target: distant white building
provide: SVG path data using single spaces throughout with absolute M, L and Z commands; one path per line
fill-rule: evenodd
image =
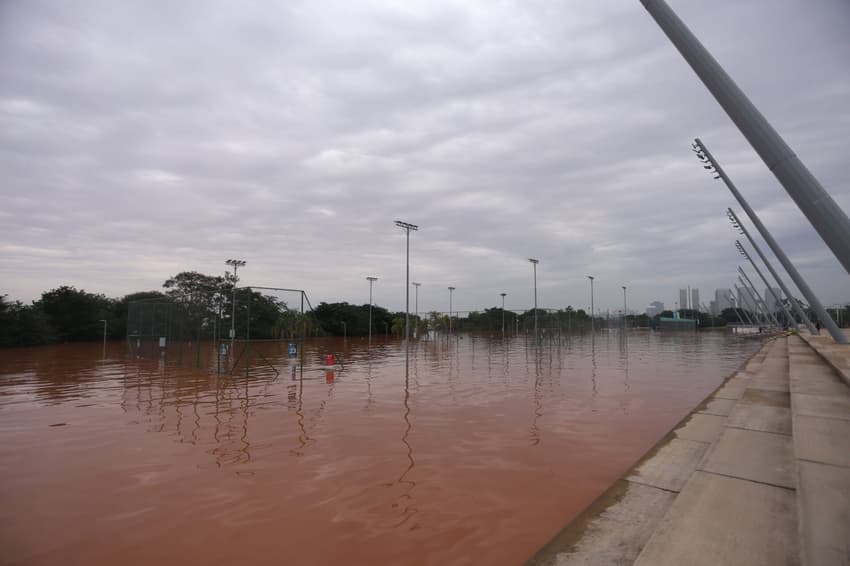
M 679 289 L 679 294 L 678 309 L 688 309 L 688 289 Z
M 691 291 L 691 302 L 689 308 L 696 311 L 700 311 L 699 289 L 693 288 Z
M 652 301 L 646 309 L 646 315 L 650 317 L 655 317 L 653 316 L 660 315 L 664 310 L 664 303 L 659 301 Z

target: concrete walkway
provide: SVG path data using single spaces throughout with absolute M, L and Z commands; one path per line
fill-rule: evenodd
M 799 336 L 772 340 L 637 465 L 530 560 L 530 564 L 697 565 L 850 564 L 850 391 L 839 372 Z M 840 367 L 842 352 L 833 358 Z

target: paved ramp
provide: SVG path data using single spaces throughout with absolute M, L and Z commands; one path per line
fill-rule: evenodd
M 850 565 L 850 390 L 841 373 L 845 350 L 831 350 L 826 343 L 816 344 L 796 336 L 772 340 L 635 467 L 532 559 L 529 564 L 573 565 L 798 565 Z

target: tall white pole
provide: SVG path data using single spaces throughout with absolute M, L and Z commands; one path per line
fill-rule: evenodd
M 667 4 L 664 0 L 640 0 L 644 6 L 762 159 L 779 181 L 848 273 L 850 273 L 850 219 L 754 105 L 713 57 Z
M 450 293 L 449 324 L 449 334 L 451 337 L 452 331 L 452 298 L 453 292 L 455 289 L 455 287 L 449 285 L 448 289 Z
M 373 282 L 378 280 L 378 278 L 373 276 L 367 276 L 366 278 L 369 282 L 369 317 L 368 344 L 371 349 L 372 335 L 372 305 L 373 301 L 372 288 Z
M 506 293 L 502 292 L 504 293 L 500 293 L 500 295 L 502 299 L 502 332 L 503 338 L 505 334 L 505 301 Z
M 703 142 L 697 138 L 694 143 L 698 156 L 702 153 L 711 167 L 724 182 L 751 220 L 768 245 L 818 317 L 827 328 L 836 343 L 844 344 L 848 343 L 847 337 L 841 331 L 824 308 L 822 304 L 762 222 L 746 200 L 737 189 L 720 165 L 714 158 Z M 740 222 L 733 218 L 743 233 L 747 234 L 746 230 Z M 817 329 L 808 323 L 808 327 L 813 334 L 818 335 Z M 794 300 L 785 288 L 786 296 L 795 304 Z M 809 319 L 802 313 L 802 318 L 804 322 Z M 798 313 L 801 315 L 802 311 L 797 304 Z M 774 277 L 780 281 L 774 272 Z M 734 212 L 730 215 L 734 218 Z
M 540 260 L 532 258 L 529 259 L 533 266 L 534 304 L 534 330 L 535 340 L 537 340 L 539 336 L 538 333 L 538 314 L 537 295 L 536 272 L 536 267 Z
M 410 282 L 415 288 L 415 315 L 416 325 L 414 329 L 414 338 L 418 338 L 418 332 L 420 325 L 419 321 L 418 306 L 418 291 L 421 283 L 417 282 Z
M 594 310 L 594 281 L 595 277 L 588 275 L 588 279 L 590 280 L 591 296 L 591 329 L 593 333 L 595 331 Z

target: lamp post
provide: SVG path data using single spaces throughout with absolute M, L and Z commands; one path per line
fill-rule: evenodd
M 622 286 L 623 291 L 624 303 L 623 318 L 624 324 L 624 328 L 627 327 L 626 319 L 627 313 L 627 286 Z
M 345 321 L 341 321 L 342 327 L 343 327 L 344 337 L 344 343 L 347 338 L 347 330 L 346 323 Z
M 372 332 L 372 288 L 373 282 L 378 280 L 378 277 L 370 276 L 365 277 L 369 282 L 369 334 L 368 332 L 369 340 L 368 338 L 369 345 L 371 348 Z
M 418 338 L 418 332 L 420 324 L 419 325 L 418 302 L 418 293 L 421 283 L 417 282 L 410 282 L 415 288 L 415 313 L 416 325 L 414 331 L 414 338 Z
M 533 265 L 534 297 L 534 325 L 535 341 L 538 337 L 538 324 L 537 301 L 536 271 L 537 264 L 540 263 L 538 259 L 530 258 L 527 260 Z
M 500 295 L 502 299 L 502 333 L 504 339 L 505 333 L 505 298 L 507 294 L 508 293 L 501 292 Z
M 103 319 L 98 320 L 103 323 L 103 356 L 105 357 L 106 350 L 107 330 L 107 320 Z
M 396 220 L 395 225 L 405 230 L 406 238 L 406 272 L 405 297 L 406 301 L 405 322 L 405 355 L 407 360 L 408 353 L 409 331 L 409 288 L 410 284 L 409 279 L 409 262 L 410 248 L 409 244 L 411 231 L 417 231 L 419 226 L 398 220 Z
M 590 275 L 586 276 L 590 280 L 591 300 L 591 329 L 593 333 L 595 331 L 594 310 L 594 281 L 595 277 Z
M 233 267 L 233 278 L 232 301 L 232 311 L 230 335 L 231 341 L 231 356 L 235 342 L 235 322 L 236 300 L 236 284 L 238 280 L 237 273 L 238 268 L 246 265 L 246 261 L 238 259 L 229 259 L 224 262 Z
M 448 289 L 450 293 L 449 324 L 449 335 L 453 334 L 452 333 L 452 302 L 453 292 L 456 288 L 452 286 L 449 286 Z

